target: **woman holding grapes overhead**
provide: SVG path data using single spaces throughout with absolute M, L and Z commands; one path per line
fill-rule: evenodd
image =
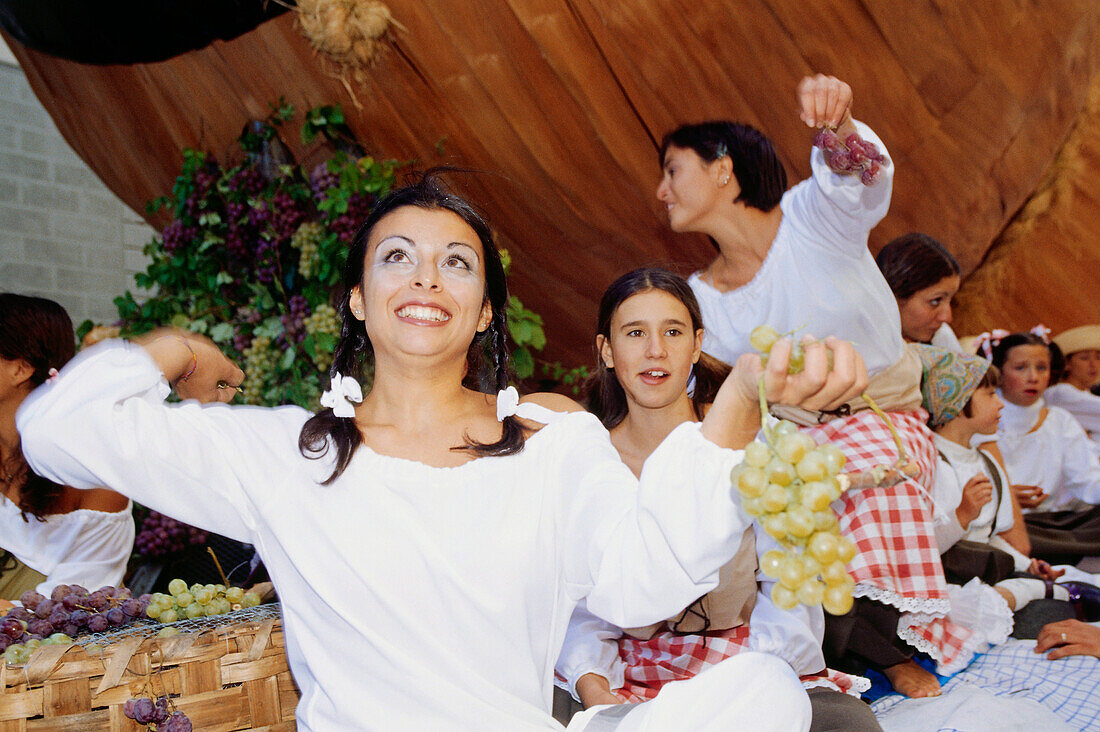
M 713 262 L 689 279 L 701 306 L 706 332 L 703 349 L 728 362 L 772 342 L 776 331 L 820 337 L 832 334 L 854 343 L 873 377 L 867 395 L 833 412 L 792 414 L 818 442 L 832 441 L 845 451 L 850 469 L 863 470 L 900 463 L 913 479 L 871 489 L 850 491 L 836 504 L 842 528 L 860 550 L 848 569 L 857 581 L 855 611 L 842 617 L 826 616 L 825 650 L 830 666 L 856 672 L 866 665 L 883 671 L 899 691 L 915 697 L 939 693 L 937 680 L 910 660 L 908 645 L 930 653 L 946 671 L 964 665 L 970 656 L 968 632 L 943 619 L 950 605 L 932 531 L 931 487 L 934 454 L 920 405 L 920 362 L 903 341 L 897 303 L 867 247 L 869 230 L 887 214 L 894 167 L 880 140 L 866 125 L 853 119 L 851 87 L 834 78 L 820 75 L 803 79 L 796 92 L 802 121 L 818 130 L 811 158 L 812 176 L 787 190 L 786 174 L 770 141 L 753 127 L 726 121 L 683 126 L 664 137 L 661 150 L 663 174 L 656 196 L 666 205 L 672 230 L 708 234 L 718 253 Z M 890 414 L 892 428 L 868 408 L 872 400 Z M 749 342 L 755 326 L 763 324 L 775 330 L 761 329 L 755 343 Z
M 48 596 L 57 584 L 78 583 L 96 588 L 121 582 L 133 547 L 135 531 L 129 499 L 105 488 L 83 491 L 50 480 L 29 467 L 24 457 L 15 418 L 17 409 L 34 389 L 52 377 L 74 355 L 75 341 L 71 320 L 65 310 L 53 300 L 10 293 L 0 293 L 0 487 L 0 552 L 5 555 L 0 571 L 0 598 L 12 601 L 33 590 Z
M 18 418 L 31 464 L 80 487 L 106 481 L 164 513 L 256 546 L 280 592 L 290 666 L 303 695 L 296 713 L 301 729 L 560 729 L 550 715 L 553 670 L 572 609 L 583 598 L 591 611 L 624 627 L 637 627 L 666 617 L 716 586 L 719 568 L 735 553 L 749 520 L 721 478 L 730 449 L 746 445 L 758 428 L 756 392 L 761 360 L 750 356 L 738 362 L 704 421 L 674 430 L 650 458 L 641 481 L 623 464 L 597 419 L 563 396 L 535 395 L 522 399 L 507 385 L 506 282 L 487 222 L 431 174 L 379 201 L 350 246 L 339 307 L 343 325 L 322 410 L 314 416 L 294 406 L 275 409 L 162 402 L 170 383 L 184 397 L 229 399 L 243 375 L 208 341 L 192 334 L 157 333 L 135 344 L 112 342 L 88 350 L 23 407 Z M 810 707 L 793 671 L 779 659 L 753 653 L 740 655 L 683 684 L 653 705 L 589 710 L 571 722 L 570 729 L 710 729 L 767 708 L 776 712 L 757 728 L 807 729 Z M 833 341 L 806 349 L 804 373 L 787 375 L 789 344 L 778 344 L 762 375 L 771 400 L 825 410 L 853 398 L 867 377 L 851 344 Z M 365 396 L 355 378 L 373 364 L 373 387 Z

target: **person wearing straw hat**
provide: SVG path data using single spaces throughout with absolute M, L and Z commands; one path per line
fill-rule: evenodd
M 1069 329 L 1054 337 L 1053 341 L 1061 350 L 1065 358 L 1065 365 L 1060 382 L 1048 388 L 1044 395 L 1044 399 L 1048 405 L 1060 407 L 1073 415 L 1085 430 L 1092 441 L 1100 444 L 1100 398 L 1089 391 L 1100 382 L 1100 324 L 1090 324 Z

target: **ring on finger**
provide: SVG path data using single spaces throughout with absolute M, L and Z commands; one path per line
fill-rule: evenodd
M 1067 634 L 1063 631 L 1060 636 L 1063 643 L 1067 642 Z

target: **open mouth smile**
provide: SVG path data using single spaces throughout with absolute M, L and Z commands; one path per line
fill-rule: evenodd
M 433 306 L 408 304 L 398 308 L 394 313 L 401 319 L 415 322 L 428 323 L 443 323 L 451 320 L 451 315 L 443 309 Z

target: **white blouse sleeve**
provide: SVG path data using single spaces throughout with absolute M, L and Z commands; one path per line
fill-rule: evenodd
M 937 456 L 934 482 L 933 505 L 933 525 L 938 551 L 941 555 L 966 535 L 966 529 L 959 522 L 956 512 L 961 500 L 961 486 L 958 486 L 955 471 L 941 458 Z
M 1061 440 L 1064 446 L 1064 455 L 1062 468 L 1063 482 L 1062 491 L 1065 495 L 1072 496 L 1090 504 L 1100 504 L 1100 461 L 1097 456 L 1095 444 L 1091 442 L 1081 426 L 1072 416 L 1057 407 L 1050 407 L 1051 411 L 1057 410 L 1063 413 L 1058 415 L 1061 429 Z M 1062 503 L 1065 496 L 1056 496 L 1056 503 Z
M 855 257 L 863 256 L 866 250 L 869 231 L 885 217 L 890 205 L 894 167 L 888 152 L 880 139 L 865 123 L 854 121 L 860 136 L 875 143 L 886 159 L 881 165 L 880 179 L 873 185 L 865 186 L 857 175 L 839 175 L 828 168 L 821 150 L 814 147 L 811 154 L 811 177 L 792 188 L 785 203 L 792 210 L 786 220 L 800 229 L 801 239 Z
M 565 688 L 577 701 L 581 701 L 576 689 L 576 683 L 583 676 L 590 673 L 599 675 L 607 679 L 612 690 L 621 689 L 625 682 L 625 665 L 619 656 L 617 640 L 623 635 L 621 629 L 597 617 L 588 611 L 585 601 L 581 600 L 575 608 L 568 624 L 564 642 L 554 671 L 565 680 Z
M 1044 401 L 1051 406 L 1056 406 L 1066 410 L 1075 418 L 1088 433 L 1100 433 L 1100 397 L 1089 392 L 1083 391 L 1069 384 L 1060 384 L 1047 390 L 1043 395 Z
M 742 453 L 721 448 L 703 437 L 698 423 L 684 423 L 672 431 L 645 462 L 639 481 L 622 462 L 605 429 L 593 415 L 578 415 L 579 428 L 572 433 L 567 455 L 561 461 L 559 514 L 563 516 L 562 529 L 563 573 L 568 593 L 575 601 L 587 597 L 588 611 L 620 627 L 641 627 L 672 616 L 717 586 L 719 569 L 733 556 L 750 521 L 732 492 L 729 473 Z
M 80 488 L 107 486 L 173 518 L 241 541 L 252 541 L 256 513 L 242 486 L 247 478 L 258 479 L 257 471 L 281 472 L 273 454 L 286 448 L 287 438 L 269 428 L 276 410 L 199 404 L 193 401 L 168 405 L 163 400 L 168 390 L 162 375 L 143 348 L 115 340 L 87 350 L 67 365 L 55 382 L 45 384 L 30 395 L 17 413 L 17 426 L 27 460 L 36 472 L 54 481 Z M 268 435 L 256 423 L 266 423 Z
M 759 588 L 749 623 L 749 649 L 777 656 L 787 662 L 799 677 L 820 672 L 826 667 L 821 645 L 824 631 L 824 615 L 820 606 L 812 608 L 800 604 L 788 612 L 775 606 L 771 599 L 771 591 L 777 581 L 758 570 L 757 577 Z M 778 542 L 760 528 L 759 524 L 754 524 L 758 557 L 763 555 L 766 551 L 779 548 Z

